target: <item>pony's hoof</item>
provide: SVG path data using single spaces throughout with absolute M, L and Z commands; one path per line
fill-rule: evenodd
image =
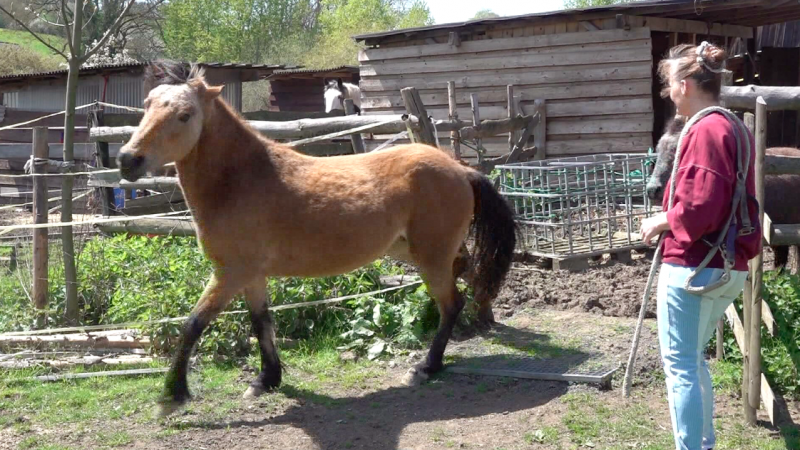
M 243 399 L 248 400 L 256 399 L 267 391 L 261 386 L 254 386 L 250 385 L 243 395 Z
M 185 400 L 181 401 L 173 400 L 163 400 L 159 402 L 156 413 L 158 418 L 165 418 L 172 414 L 181 409 L 185 406 L 186 402 Z
M 410 368 L 407 372 L 403 377 L 401 381 L 403 385 L 410 387 L 415 387 L 420 385 L 420 384 L 428 379 L 428 374 L 421 370 L 417 368 Z

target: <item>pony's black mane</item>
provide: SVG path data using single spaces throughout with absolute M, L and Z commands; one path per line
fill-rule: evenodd
M 203 77 L 205 71 L 195 63 L 189 64 L 168 60 L 157 60 L 148 64 L 145 70 L 144 77 L 144 87 L 146 92 L 160 85 L 178 85 L 185 84 L 194 79 Z

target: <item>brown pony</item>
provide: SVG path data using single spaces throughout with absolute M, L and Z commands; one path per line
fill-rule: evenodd
M 311 157 L 257 134 L 219 95 L 223 87 L 207 85 L 201 70 L 167 62 L 156 62 L 147 68 L 146 88 L 153 87 L 144 103 L 145 113 L 135 133 L 120 151 L 117 162 L 123 178 L 131 181 L 174 161 L 180 184 L 195 221 L 202 250 L 215 267 L 209 283 L 183 327 L 180 345 L 167 376 L 160 404 L 162 416 L 175 411 L 191 398 L 187 384 L 187 360 L 204 329 L 241 291 L 245 295 L 262 358 L 261 371 L 244 395 L 252 398 L 280 385 L 281 369 L 266 292 L 266 277 L 321 277 L 347 273 L 386 255 L 417 264 L 440 311 L 440 324 L 425 360 L 410 369 L 402 381 L 413 386 L 443 368 L 442 357 L 457 317 L 465 303 L 455 284 L 456 277 L 469 270 L 482 325 L 489 326 L 493 321 L 491 302 L 498 292 L 511 263 L 518 232 L 511 209 L 483 174 L 461 165 L 441 150 L 421 144 L 402 145 L 379 152 L 335 157 Z M 465 254 L 465 240 L 472 230 L 476 247 L 473 255 Z

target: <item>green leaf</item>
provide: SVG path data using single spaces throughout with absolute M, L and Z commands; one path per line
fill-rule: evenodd
M 368 349 L 368 359 L 373 360 L 380 356 L 383 352 L 386 347 L 386 342 L 382 340 L 378 340 Z

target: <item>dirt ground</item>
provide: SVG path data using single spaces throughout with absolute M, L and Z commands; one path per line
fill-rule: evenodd
M 655 302 L 651 299 L 640 345 L 632 399 L 621 396 L 622 368 L 617 371 L 610 391 L 586 384 L 444 373 L 413 389 L 400 385 L 400 379 L 410 364 L 422 357 L 421 353 L 405 358 L 377 363 L 378 371 L 361 383 L 344 389 L 334 381 L 312 388 L 297 380 L 314 379 L 315 374 L 298 367 L 285 368 L 296 378 L 280 392 L 247 403 L 239 398 L 254 372 L 245 368 L 235 386 L 241 390 L 220 396 L 202 391 L 198 377 L 190 377 L 190 384 L 197 394 L 193 407 L 164 422 L 138 412 L 131 420 L 98 420 L 55 428 L 31 426 L 23 429 L 0 426 L 0 449 L 24 448 L 243 449 L 427 449 L 452 448 L 513 449 L 644 448 L 651 449 L 674 449 L 655 332 Z M 474 336 L 455 336 L 447 350 L 448 363 L 479 353 L 516 352 L 545 357 L 564 352 L 579 352 L 622 366 L 626 360 L 651 261 L 645 253 L 627 264 L 607 259 L 595 262 L 589 271 L 575 273 L 538 268 L 535 264 L 515 264 L 493 308 L 499 323 L 491 332 Z M 721 433 L 735 437 L 720 448 L 751 448 L 747 436 L 775 437 L 776 431 L 763 426 L 758 432 L 741 428 L 742 405 L 735 393 L 720 393 L 715 406 Z M 128 437 L 114 444 L 97 437 L 111 429 Z M 57 446 L 25 446 L 32 433 Z M 230 404 L 223 416 L 203 413 L 222 403 Z M 787 407 L 796 424 L 800 421 L 800 406 L 791 403 Z M 765 267 L 771 267 L 771 252 L 767 252 Z M 160 377 L 152 388 L 160 390 Z

